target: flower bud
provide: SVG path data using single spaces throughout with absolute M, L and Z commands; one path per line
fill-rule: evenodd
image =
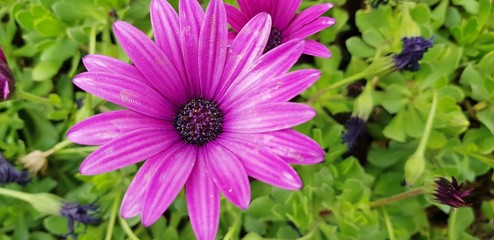
M 20 160 L 24 167 L 36 174 L 40 171 L 44 174 L 46 172 L 47 166 L 47 157 L 45 153 L 39 150 L 36 150 L 22 157 L 21 158 Z
M 418 154 L 412 154 L 408 159 L 405 164 L 405 179 L 406 185 L 414 185 L 422 175 L 425 169 L 425 160 L 423 156 Z

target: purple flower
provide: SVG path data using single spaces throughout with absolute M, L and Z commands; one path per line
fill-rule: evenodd
M 22 185 L 26 185 L 30 180 L 29 173 L 26 171 L 20 171 L 10 164 L 4 156 L 0 152 L 0 184 L 16 183 Z
M 269 40 L 263 52 L 267 52 L 283 43 L 287 42 L 291 40 L 300 38 L 304 39 L 311 35 L 316 33 L 334 24 L 335 20 L 329 17 L 320 17 L 334 5 L 327 3 L 316 5 L 296 14 L 297 10 L 303 0 L 238 0 L 240 10 L 230 5 L 226 4 L 226 8 L 228 20 L 234 31 L 238 33 L 246 24 L 251 19 L 259 13 L 264 12 L 269 13 L 273 20 Z M 313 40 L 306 39 L 303 53 L 319 57 L 328 57 L 332 56 L 329 50 L 325 45 Z
M 406 37 L 402 38 L 403 44 L 402 52 L 398 54 L 393 57 L 395 63 L 395 67 L 400 70 L 418 71 L 420 66 L 418 62 L 422 59 L 423 55 L 429 48 L 433 46 L 432 38 L 430 39 L 425 39 L 419 36 L 420 37 L 412 37 L 408 38 Z
M 12 72 L 9 67 L 5 56 L 3 52 L 2 48 L 0 48 L 0 97 L 0 101 L 5 100 L 12 95 L 15 89 L 15 83 Z
M 442 204 L 448 205 L 454 208 L 466 206 L 470 206 L 471 204 L 466 202 L 465 199 L 470 193 L 473 189 L 462 190 L 463 184 L 458 184 L 457 180 L 453 176 L 451 182 L 443 177 L 439 177 L 435 182 L 436 186 L 435 193 L 432 194 L 436 197 L 435 200 Z
M 60 210 L 60 215 L 65 217 L 68 219 L 68 223 L 69 233 L 66 234 L 71 236 L 76 240 L 76 236 L 74 226 L 75 222 L 81 223 L 85 225 L 90 224 L 97 224 L 101 222 L 101 219 L 98 217 L 92 216 L 99 211 L 99 205 L 95 204 L 80 205 L 77 203 L 64 203 Z
M 355 117 L 351 117 L 345 124 L 346 129 L 347 127 L 347 131 L 345 134 L 342 138 L 344 142 L 348 143 L 348 149 L 352 149 L 358 138 L 364 134 L 366 130 L 366 121 L 360 117 L 354 116 Z
M 196 0 L 180 0 L 178 15 L 166 0 L 152 0 L 150 14 L 155 38 L 155 42 L 130 24 L 120 21 L 114 23 L 115 36 L 132 61 L 131 65 L 112 58 L 99 55 L 88 55 L 82 60 L 89 72 L 78 74 L 73 81 L 78 87 L 128 109 L 100 114 L 85 120 L 71 128 L 66 137 L 77 143 L 102 146 L 86 158 L 79 169 L 82 174 L 91 175 L 112 171 L 147 159 L 128 188 L 121 205 L 120 214 L 126 218 L 141 214 L 142 223 L 146 226 L 153 224 L 161 216 L 184 186 L 192 226 L 198 239 L 214 239 L 219 220 L 220 194 L 240 208 L 246 209 L 250 201 L 249 176 L 278 187 L 294 190 L 302 187 L 301 179 L 289 164 L 313 164 L 323 160 L 324 152 L 316 142 L 289 128 L 312 119 L 316 113 L 310 106 L 288 101 L 313 84 L 320 76 L 320 71 L 309 69 L 287 72 L 296 62 L 304 50 L 304 42 L 300 39 L 289 41 L 263 55 L 262 53 L 270 33 L 271 21 L 268 14 L 262 13 L 252 18 L 229 45 L 226 13 L 221 0 L 211 0 L 205 14 Z

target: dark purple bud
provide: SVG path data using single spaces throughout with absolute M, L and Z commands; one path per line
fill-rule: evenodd
M 422 58 L 425 52 L 427 52 L 428 48 L 432 47 L 433 43 L 432 39 L 425 39 L 419 36 L 420 37 L 412 37 L 408 38 L 406 37 L 402 38 L 403 44 L 402 52 L 394 56 L 393 59 L 394 60 L 396 69 L 401 70 L 418 71 L 420 66 L 419 67 L 419 62 Z
M 348 148 L 351 150 L 358 138 L 364 134 L 366 130 L 366 121 L 363 119 L 359 117 L 351 117 L 345 124 L 345 126 L 347 130 L 346 134 L 343 137 L 343 141 L 347 143 L 348 144 Z
M 84 224 L 86 226 L 89 224 L 99 224 L 102 219 L 93 215 L 99 212 L 99 205 L 93 204 L 81 205 L 77 203 L 64 203 L 60 211 L 60 215 L 65 217 L 68 219 L 68 223 L 69 233 L 66 234 L 71 236 L 76 240 L 76 236 L 74 226 L 75 222 Z
M 16 183 L 22 185 L 26 185 L 30 180 L 29 173 L 26 171 L 20 171 L 10 164 L 4 156 L 0 152 L 0 184 Z
M 462 190 L 463 184 L 458 184 L 457 180 L 453 176 L 451 182 L 444 177 L 440 177 L 434 181 L 436 185 L 435 193 L 433 195 L 437 198 L 433 199 L 442 204 L 448 205 L 454 208 L 473 205 L 465 201 L 465 199 L 470 193 L 473 189 Z

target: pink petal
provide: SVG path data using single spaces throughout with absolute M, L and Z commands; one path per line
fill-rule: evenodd
M 290 34 L 284 33 L 287 36 L 283 39 L 288 39 L 305 38 L 326 28 L 334 24 L 335 23 L 335 19 L 328 17 L 319 17 L 313 21 L 309 23 L 308 23 L 299 29 Z
M 290 128 L 305 122 L 313 118 L 316 114 L 315 110 L 309 106 L 304 104 L 288 102 L 284 102 L 282 103 L 270 103 L 259 105 L 246 109 L 236 108 L 225 114 L 223 129 L 226 131 L 241 133 L 256 133 L 280 130 Z
M 122 47 L 134 64 L 153 86 L 156 89 L 169 101 L 179 105 L 185 102 L 187 98 L 185 88 L 175 67 L 166 54 L 152 41 L 141 31 L 128 23 L 121 21 L 116 21 L 113 25 L 115 36 Z
M 274 11 L 277 12 L 272 14 L 276 16 L 277 17 L 273 18 L 273 25 L 280 31 L 284 30 L 288 25 L 294 16 L 302 1 L 303 0 L 274 0 L 276 1 L 272 1 L 277 3 L 276 9 L 272 9 L 273 13 Z
M 324 160 L 324 151 L 314 140 L 298 132 L 290 129 L 272 132 L 253 134 L 238 134 L 228 133 L 228 135 L 242 140 L 248 140 L 253 142 L 268 149 L 282 158 L 289 163 L 294 164 L 313 164 L 318 163 Z
M 308 8 L 299 13 L 290 23 L 287 27 L 287 28 L 282 31 L 285 36 L 290 34 L 298 30 L 307 24 L 313 21 L 318 18 L 327 11 L 331 8 L 333 7 L 333 5 L 329 3 L 325 3 L 323 4 L 319 4 Z
M 235 107 L 240 105 L 247 106 L 251 105 L 253 106 L 261 103 L 274 102 L 286 102 L 293 98 L 311 86 L 316 81 L 320 78 L 321 74 L 320 71 L 313 69 L 306 69 L 302 70 L 294 71 L 276 78 L 272 78 L 255 86 L 244 96 L 235 102 L 230 104 L 231 107 Z
M 229 53 L 227 57 L 226 64 L 220 84 L 216 93 L 218 97 L 223 95 L 227 87 L 243 72 L 247 72 L 252 67 L 252 63 L 256 61 L 261 55 L 265 47 L 265 45 L 269 37 L 271 26 L 271 20 L 268 14 L 264 13 L 260 13 L 250 20 L 242 30 L 238 34 L 233 41 L 229 49 Z
M 220 210 L 220 193 L 209 174 L 204 158 L 198 158 L 195 166 L 187 181 L 185 190 L 186 194 L 187 206 L 192 227 L 197 238 L 199 240 L 215 239 L 218 227 Z
M 188 80 L 185 72 L 185 68 L 183 62 L 181 48 L 179 38 L 180 40 L 179 34 L 180 30 L 179 25 L 179 18 L 174 8 L 165 0 L 152 0 L 150 10 L 150 14 L 153 32 L 156 43 L 159 47 L 170 59 L 177 70 L 181 80 L 183 83 L 187 83 L 186 90 L 190 88 L 188 85 Z
M 89 155 L 83 162 L 80 167 L 81 174 L 86 175 L 93 175 L 107 172 L 127 166 L 144 160 L 166 149 L 179 140 L 178 134 L 174 131 L 156 128 L 145 128 L 143 129 L 137 129 L 127 133 L 118 138 L 108 142 Z
M 179 5 L 179 16 L 180 34 L 180 38 L 184 63 L 191 88 L 194 97 L 196 97 L 200 94 L 198 64 L 197 65 L 198 57 L 198 40 L 201 26 L 204 17 L 204 13 L 197 0 L 180 0 Z
M 138 80 L 152 86 L 144 76 L 140 72 L 136 67 L 130 64 L 126 63 L 114 58 L 102 55 L 93 54 L 91 55 L 86 55 L 82 60 L 87 70 L 91 72 L 106 72 L 118 74 L 131 78 Z
M 225 133 L 219 143 L 234 153 L 241 161 L 248 175 L 265 183 L 285 189 L 290 190 L 299 190 L 302 186 L 302 182 L 295 170 L 282 159 L 262 146 L 247 141 L 229 137 Z
M 221 76 L 225 63 L 228 44 L 228 40 L 227 36 L 228 30 L 227 25 L 226 14 L 223 3 L 219 0 L 211 0 L 207 8 L 199 38 L 199 53 L 198 57 L 199 75 L 201 90 L 201 96 L 202 96 L 210 100 L 220 81 Z
M 230 151 L 214 142 L 210 142 L 204 147 L 199 149 L 199 158 L 204 158 L 210 175 L 218 188 L 227 199 L 239 208 L 244 209 L 248 207 L 250 200 L 250 187 L 247 174 L 238 158 Z
M 262 10 L 261 7 L 262 7 L 260 2 L 257 0 L 237 0 L 238 4 L 242 12 L 249 18 L 250 18 L 256 15 L 261 12 L 263 12 L 266 10 Z M 265 1 L 263 0 L 262 0 L 260 1 Z
M 123 218 L 130 218 L 135 216 L 141 213 L 144 205 L 144 200 L 149 188 L 149 186 L 160 164 L 164 160 L 160 157 L 168 150 L 151 157 L 145 161 L 133 179 L 126 192 L 121 203 L 120 214 Z
M 144 128 L 160 128 L 173 130 L 173 126 L 168 122 L 159 119 L 146 116 L 132 111 L 124 110 L 119 110 L 96 115 L 84 120 L 73 126 L 67 133 L 67 138 L 71 141 L 79 144 L 90 145 L 102 145 L 133 130 Z
M 303 53 L 308 55 L 325 58 L 329 58 L 331 57 L 331 53 L 330 51 L 325 45 L 314 40 L 305 40 L 305 45 Z
M 221 105 L 228 106 L 232 101 L 244 95 L 254 86 L 270 79 L 286 73 L 296 62 L 302 54 L 304 43 L 302 39 L 292 40 L 281 45 L 273 49 L 267 53 L 261 56 L 258 60 L 253 63 L 253 68 L 247 71 L 245 71 L 235 79 L 226 91 L 223 98 L 218 101 Z
M 180 143 L 173 146 L 167 151 L 160 155 L 161 162 L 155 167 L 157 168 L 149 186 L 149 189 L 146 195 L 142 213 L 142 222 L 144 226 L 151 226 L 166 210 L 176 197 L 186 182 L 195 164 L 197 156 L 196 146 L 192 145 L 187 145 L 183 143 Z
M 73 79 L 73 83 L 82 89 L 104 99 L 127 108 L 146 115 L 162 119 L 172 119 L 175 111 L 168 101 L 164 100 L 162 96 L 152 88 L 146 84 L 140 81 L 114 73 L 100 72 L 85 72 L 80 74 L 79 74 Z
M 152 88 L 146 84 L 137 80 L 121 75 L 113 73 L 101 72 L 85 72 L 76 76 L 73 80 L 74 84 L 86 91 L 117 104 L 147 115 L 164 119 L 168 119 L 173 116 L 175 111 L 168 101 L 164 100 L 161 95 Z
M 249 20 L 249 18 L 242 12 L 233 6 L 228 4 L 225 4 L 225 8 L 227 15 L 227 20 L 235 32 L 240 32 L 240 31 L 245 25 Z

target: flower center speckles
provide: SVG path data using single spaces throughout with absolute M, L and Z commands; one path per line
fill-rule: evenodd
M 281 34 L 276 28 L 272 27 L 271 30 L 268 41 L 263 52 L 264 53 L 265 53 L 282 44 L 282 39 Z
M 186 104 L 182 105 L 174 117 L 174 121 L 173 124 L 181 137 L 185 142 L 201 146 L 217 138 L 222 133 L 223 115 L 216 102 L 200 98 L 192 99 Z

